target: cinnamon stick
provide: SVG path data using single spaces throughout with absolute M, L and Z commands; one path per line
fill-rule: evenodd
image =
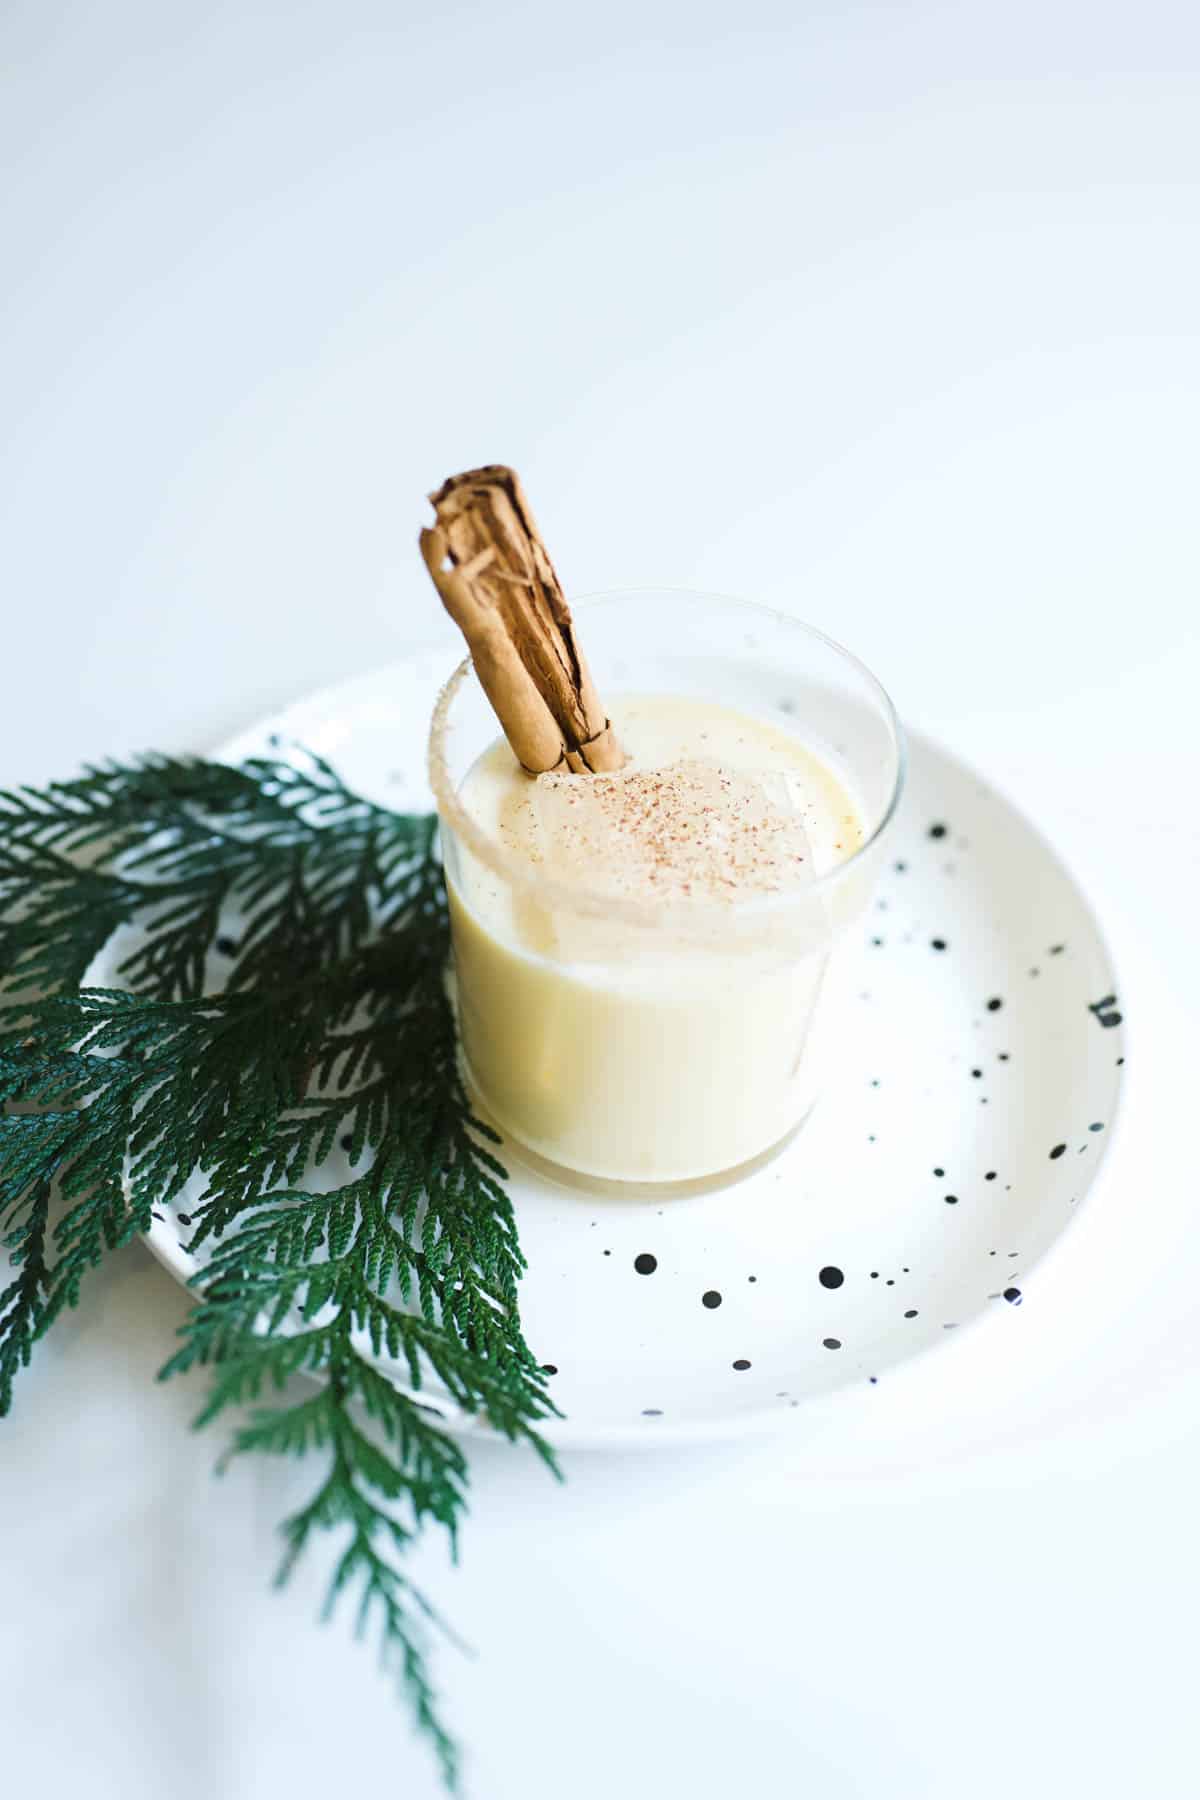
M 420 533 L 422 555 L 445 606 L 466 637 L 478 677 L 517 757 L 527 771 L 609 772 L 623 767 L 624 759 L 575 638 L 571 612 L 515 471 L 500 465 L 491 465 L 450 477 L 431 497 L 437 522 Z

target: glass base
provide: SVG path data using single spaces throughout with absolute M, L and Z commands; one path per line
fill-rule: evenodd
M 581 1195 L 619 1199 L 662 1199 L 684 1198 L 715 1192 L 734 1186 L 772 1162 L 787 1149 L 811 1117 L 820 1096 L 814 1096 L 804 1113 L 781 1137 L 754 1156 L 719 1171 L 690 1178 L 657 1180 L 637 1179 L 626 1180 L 594 1174 L 556 1162 L 526 1143 L 502 1121 L 489 1104 L 463 1057 L 462 1071 L 474 1112 L 503 1136 L 506 1160 L 519 1163 L 542 1178 Z

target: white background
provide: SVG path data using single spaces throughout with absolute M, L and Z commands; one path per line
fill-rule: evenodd
M 571 589 L 662 580 L 737 592 L 798 611 L 864 653 L 912 721 L 973 760 L 1037 819 L 1091 893 L 1116 954 L 1133 1041 L 1125 1112 L 1095 1196 L 1023 1307 L 868 1392 L 791 1416 L 782 1440 L 729 1452 L 570 1458 L 563 1492 L 515 1453 L 474 1450 L 475 1503 L 457 1573 L 432 1543 L 418 1572 L 479 1656 L 437 1655 L 445 1706 L 469 1747 L 474 1800 L 799 1794 L 807 1800 L 999 1800 L 1012 1794 L 1193 1797 L 1200 1787 L 1192 1724 L 1200 1471 L 1198 942 L 1200 244 L 1200 16 L 1193 5 L 1082 3 L 627 4 L 81 4 L 12 0 L 0 11 L 0 594 L 0 781 L 39 780 L 130 747 L 198 748 L 322 681 L 378 664 L 440 628 L 412 543 L 428 487 L 476 459 L 518 464 Z M 201 1390 L 152 1382 L 185 1306 L 182 1295 L 139 1247 L 92 1280 L 83 1305 L 43 1348 L 0 1435 L 0 1778 L 5 1792 L 237 1800 L 373 1791 L 432 1798 L 432 1767 L 345 1621 L 316 1630 L 320 1566 L 272 1596 L 273 1528 L 302 1482 L 274 1466 L 210 1475 L 217 1444 L 186 1430 Z

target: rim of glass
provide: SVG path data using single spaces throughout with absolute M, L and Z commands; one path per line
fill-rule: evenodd
M 662 902 L 617 897 L 553 878 L 506 847 L 481 826 L 461 802 L 444 752 L 452 704 L 475 665 L 469 655 L 458 665 L 440 691 L 432 715 L 428 746 L 428 773 L 440 818 L 482 863 L 512 887 L 535 897 L 542 907 L 650 927 L 662 925 L 666 910 Z M 822 630 L 768 605 L 721 593 L 656 584 L 652 591 L 720 602 L 777 622 L 823 644 L 857 671 L 879 703 L 896 748 L 896 768 L 886 806 L 862 845 L 799 893 L 755 896 L 730 902 L 695 901 L 685 908 L 673 900 L 669 909 L 674 930 L 693 914 L 699 927 L 708 930 L 714 918 L 770 919 L 810 902 L 814 891 L 824 894 L 845 879 L 876 845 L 894 818 L 905 786 L 908 764 L 907 742 L 899 716 L 887 690 L 862 660 Z M 631 586 L 585 594 L 569 601 L 572 608 L 593 611 L 647 589 Z

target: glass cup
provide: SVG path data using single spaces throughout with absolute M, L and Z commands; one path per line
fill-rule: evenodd
M 565 880 L 489 831 L 462 802 L 462 782 L 501 733 L 468 659 L 457 669 L 436 705 L 430 740 L 430 774 L 438 806 L 451 916 L 456 1002 L 466 1075 L 486 1114 L 509 1136 L 561 1172 L 638 1186 L 720 1180 L 780 1147 L 809 1114 L 825 1076 L 836 1068 L 838 1035 L 849 1024 L 842 989 L 852 960 L 846 938 L 868 904 L 885 834 L 898 805 L 905 764 L 901 729 L 887 693 L 860 662 L 817 630 L 768 609 L 729 597 L 655 588 L 585 598 L 573 606 L 579 640 L 620 736 L 620 696 L 669 695 L 716 703 L 786 732 L 832 771 L 853 802 L 861 825 L 861 846 L 802 889 L 718 903 L 655 902 Z

